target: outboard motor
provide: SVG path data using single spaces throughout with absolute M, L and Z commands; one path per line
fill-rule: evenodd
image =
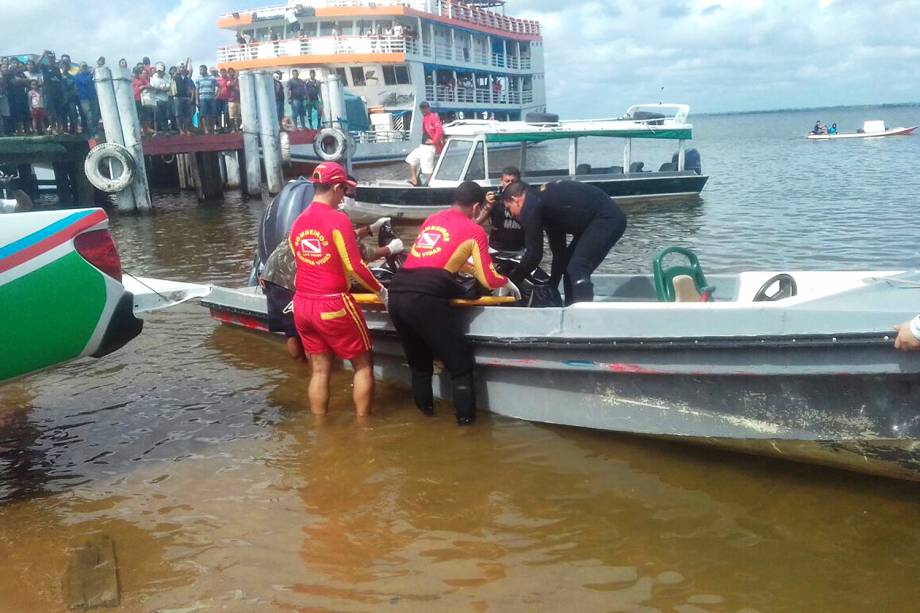
M 304 179 L 297 179 L 287 183 L 282 190 L 272 201 L 265 211 L 259 226 L 258 245 L 249 279 L 248 285 L 256 285 L 264 263 L 281 241 L 287 238 L 296 219 L 312 203 L 314 192 L 314 187 L 312 183 Z
M 701 174 L 701 157 L 699 152 L 696 148 L 693 148 L 685 150 L 685 162 L 684 164 L 685 170 L 696 172 L 697 175 Z M 677 169 L 677 162 L 678 164 L 679 153 L 675 152 L 672 158 L 672 162 Z

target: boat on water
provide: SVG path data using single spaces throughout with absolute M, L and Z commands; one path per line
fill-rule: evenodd
M 285 83 L 296 68 L 303 79 L 311 69 L 322 83 L 328 74 L 337 74 L 346 91 L 347 130 L 354 142 L 352 163 L 361 165 L 402 161 L 422 140 L 422 118 L 417 105 L 426 100 L 446 122 L 460 117 L 517 120 L 530 112 L 545 112 L 543 44 L 539 22 L 505 16 L 503 0 L 290 0 L 287 5 L 236 11 L 222 16 L 217 26 L 234 32 L 241 43 L 224 46 L 217 51 L 218 65 L 226 68 L 281 70 Z M 315 164 L 321 158 L 312 145 L 292 145 L 291 156 L 294 163 Z
M 872 120 L 870 121 L 865 121 L 862 128 L 853 133 L 829 133 L 825 132 L 815 133 L 814 131 L 806 135 L 806 138 L 810 140 L 827 140 L 848 139 L 875 138 L 891 136 L 905 136 L 910 135 L 916 130 L 918 126 L 888 128 L 883 120 Z
M 612 119 L 559 121 L 556 115 L 541 114 L 528 116 L 524 121 L 503 122 L 470 120 L 455 121 L 445 126 L 446 144 L 427 183 L 421 186 L 410 185 L 403 180 L 382 180 L 359 184 L 356 199 L 347 203 L 348 214 L 358 219 L 387 215 L 395 219 L 421 220 L 448 205 L 450 192 L 463 181 L 475 181 L 485 187 L 497 188 L 503 166 L 509 164 L 508 152 L 499 157 L 494 155 L 495 147 L 516 147 L 514 163 L 522 170 L 522 180 L 536 186 L 560 179 L 574 180 L 596 186 L 618 201 L 675 199 L 683 202 L 698 196 L 709 178 L 702 171 L 699 153 L 694 149 L 685 149 L 686 142 L 692 139 L 692 125 L 687 122 L 689 106 L 682 104 L 641 104 L 631 106 L 622 118 Z M 646 170 L 643 162 L 633 160 L 633 141 L 639 139 L 675 140 L 677 152 L 655 170 Z M 568 142 L 569 155 L 566 167 L 544 168 L 528 150 L 530 145 L 560 140 Z M 584 163 L 580 155 L 588 140 L 623 141 L 622 149 L 615 147 L 603 166 Z
M 566 307 L 464 306 L 468 338 L 474 347 L 478 406 L 494 413 L 532 421 L 630 433 L 708 445 L 904 479 L 920 480 L 920 354 L 894 351 L 893 327 L 916 315 L 920 301 L 920 271 L 762 271 L 705 275 L 692 253 L 672 247 L 659 253 L 651 274 L 594 275 L 595 301 Z M 217 321 L 267 333 L 266 300 L 257 286 L 233 288 L 217 287 L 201 302 Z M 374 367 L 377 378 L 408 383 L 410 376 L 401 344 L 385 310 L 368 295 L 361 302 L 374 342 Z M 450 392 L 446 373 L 435 376 L 435 393 L 439 398 Z M 260 243 L 260 251 L 270 253 L 274 245 Z M 282 219 L 284 214 L 270 211 L 266 218 Z M 673 265 L 672 257 L 685 257 L 687 262 Z

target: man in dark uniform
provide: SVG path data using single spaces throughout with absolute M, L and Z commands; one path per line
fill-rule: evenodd
M 508 166 L 502 170 L 499 190 L 492 191 L 487 193 L 485 206 L 474 221 L 480 225 L 489 220 L 491 228 L 489 235 L 489 245 L 491 249 L 500 252 L 515 252 L 524 250 L 524 232 L 519 222 L 508 211 L 501 198 L 504 189 L 509 185 L 520 181 L 520 170 L 513 166 Z
M 472 220 L 485 198 L 483 188 L 474 182 L 464 182 L 453 192 L 451 208 L 434 214 L 425 220 L 404 264 L 394 277 L 389 286 L 388 312 L 402 342 L 411 371 L 413 394 L 417 407 L 425 414 L 433 414 L 433 396 L 432 389 L 433 361 L 436 357 L 443 362 L 451 377 L 458 426 L 473 424 L 476 410 L 473 379 L 474 360 L 472 351 L 465 338 L 462 314 L 448 304 L 450 299 L 462 296 L 465 289 L 456 281 L 455 274 L 472 262 L 472 272 L 483 287 L 490 290 L 505 288 L 519 300 L 520 294 L 515 286 L 506 278 L 497 274 L 490 258 L 485 231 Z
M 588 184 L 571 181 L 557 181 L 533 190 L 524 182 L 513 183 L 502 192 L 505 205 L 513 216 L 519 220 L 524 230 L 526 252 L 520 263 L 509 276 L 514 283 L 519 283 L 538 266 L 543 256 L 543 233 L 545 229 L 553 258 L 549 283 L 554 289 L 565 274 L 564 284 L 566 304 L 593 301 L 593 286 L 590 277 L 622 235 L 626 228 L 626 216 L 607 194 L 598 188 Z M 573 235 L 572 242 L 566 245 L 566 234 Z

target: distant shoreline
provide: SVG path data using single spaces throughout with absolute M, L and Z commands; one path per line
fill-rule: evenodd
M 916 107 L 920 107 L 920 102 L 903 102 L 899 103 L 870 104 L 854 105 L 840 105 L 809 107 L 770 109 L 743 111 L 705 112 L 694 113 L 695 116 L 715 116 L 738 115 L 767 114 L 797 112 L 824 111 L 846 109 L 867 109 Z

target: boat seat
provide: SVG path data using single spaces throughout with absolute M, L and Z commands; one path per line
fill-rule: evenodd
M 644 162 L 640 161 L 636 161 L 631 163 L 629 167 L 629 173 L 636 173 L 643 172 Z
M 672 280 L 675 302 L 701 302 L 701 294 L 697 289 L 694 279 L 689 275 L 677 275 Z
M 677 163 L 667 162 L 660 165 L 659 172 L 673 171 L 677 171 Z
M 653 272 L 656 294 L 659 301 L 664 302 L 711 301 L 715 288 L 707 283 L 701 266 L 696 255 L 691 250 L 680 247 L 669 247 L 660 251 L 653 260 Z M 686 261 L 685 265 L 673 265 L 665 268 L 664 263 L 666 258 L 673 255 L 683 256 Z

